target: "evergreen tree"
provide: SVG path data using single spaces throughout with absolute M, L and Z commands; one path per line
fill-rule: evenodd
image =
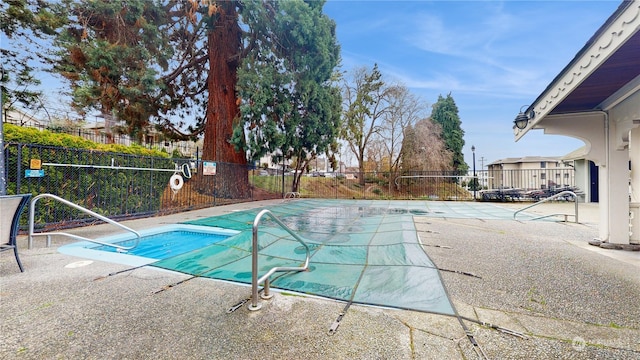
M 83 112 L 93 110 L 97 110 L 107 118 L 112 117 L 125 121 L 126 127 L 122 132 L 127 133 L 141 140 L 150 123 L 151 119 L 159 115 L 164 105 L 162 99 L 166 81 L 161 72 L 166 69 L 170 54 L 167 38 L 163 38 L 161 29 L 168 21 L 161 3 L 144 0 L 135 0 L 124 2 L 100 2 L 88 1 L 66 3 L 67 9 L 74 20 L 61 33 L 57 40 L 59 48 L 56 70 L 70 82 L 73 106 Z
M 287 138 L 270 140 L 276 146 L 286 145 L 287 156 L 305 157 L 308 153 L 325 151 L 334 137 L 337 115 L 335 107 L 336 92 L 328 86 L 328 79 L 338 60 L 339 49 L 335 39 L 335 24 L 322 14 L 323 1 L 291 1 L 135 0 L 121 2 L 64 0 L 70 23 L 58 39 L 59 50 L 56 68 L 71 83 L 74 105 L 82 109 L 96 109 L 126 122 L 125 132 L 140 137 L 153 122 L 167 134 L 179 139 L 194 138 L 204 132 L 203 159 L 239 164 L 247 164 L 243 132 L 248 114 L 257 115 L 256 108 L 240 118 L 240 106 L 245 100 L 250 104 L 261 97 L 250 89 L 236 86 L 239 77 L 252 86 L 259 82 L 264 90 L 269 76 L 278 76 L 276 84 L 288 92 L 279 91 L 278 111 L 289 110 L 288 116 L 279 120 Z M 216 184 L 228 181 L 230 188 L 217 194 L 240 195 L 248 185 L 246 168 L 235 167 L 241 172 L 230 174 Z M 185 129 L 185 121 L 196 124 Z M 261 115 L 271 114 L 263 109 Z
M 451 164 L 453 169 L 460 173 L 466 173 L 469 167 L 464 160 L 462 149 L 465 143 L 464 138 L 464 131 L 461 127 L 461 121 L 458 114 L 458 109 L 453 98 L 450 93 L 445 98 L 440 94 L 437 101 L 433 106 L 431 120 L 440 125 L 442 130 L 442 135 L 446 148 L 452 155 L 452 159 Z
M 266 6 L 253 2 L 246 2 L 242 13 L 250 32 L 248 37 L 260 45 L 252 47 L 242 61 L 237 88 L 241 103 L 241 117 L 235 128 L 233 142 L 241 149 L 245 143 L 244 128 L 248 129 L 246 147 L 252 160 L 256 160 L 269 153 L 279 153 L 287 159 L 295 159 L 296 170 L 304 170 L 310 160 L 319 154 L 328 152 L 335 146 L 340 116 L 340 92 L 331 82 L 332 74 L 339 61 L 339 52 L 335 32 L 335 23 L 322 13 L 323 1 L 279 1 L 270 3 Z M 296 171 L 291 191 L 297 191 L 302 171 Z
M 204 133 L 202 158 L 206 160 L 246 165 L 245 154 L 230 143 L 233 121 L 238 115 L 238 105 L 235 90 L 236 72 L 242 47 L 241 32 L 237 13 L 240 1 L 179 0 L 81 1 L 64 0 L 71 24 L 58 37 L 60 49 L 56 69 L 71 82 L 74 105 L 85 110 L 96 109 L 104 114 L 125 121 L 125 132 L 140 138 L 152 123 L 169 137 L 182 140 L 193 139 Z M 204 177 L 197 176 L 193 180 L 194 187 L 204 192 L 214 192 L 220 197 L 239 198 L 248 194 L 247 169 L 243 166 L 226 166 L 223 175 L 211 186 Z
M 2 76 L 0 82 L 3 108 L 9 108 L 14 104 L 19 103 L 27 108 L 41 105 L 39 99 L 41 92 L 34 89 L 41 81 L 33 74 L 41 69 L 37 68 L 46 48 L 45 44 L 51 40 L 57 29 L 66 21 L 66 17 L 60 15 L 60 9 L 59 4 L 36 0 L 23 0 L 19 1 L 3 1 L 0 5 L 0 29 L 3 41 L 0 41 L 0 57 L 2 61 Z
M 194 139 L 204 133 L 203 159 L 246 165 L 245 155 L 230 143 L 234 120 L 238 115 L 238 104 L 235 89 L 237 69 L 242 52 L 242 35 L 238 11 L 242 7 L 239 1 L 179 0 L 136 0 L 117 2 L 84 0 L 80 1 L 63 1 L 72 21 L 59 38 L 57 69 L 70 81 L 75 105 L 81 109 L 96 109 L 126 122 L 126 133 L 140 136 L 153 122 L 169 137 L 182 140 Z M 231 181 L 243 182 L 238 178 Z

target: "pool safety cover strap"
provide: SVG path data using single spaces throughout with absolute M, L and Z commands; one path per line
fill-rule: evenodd
M 272 286 L 276 288 L 358 303 L 384 306 L 451 315 L 455 313 L 436 268 L 419 243 L 412 217 L 415 213 L 411 207 L 396 202 L 374 201 L 351 201 L 303 200 L 283 204 L 269 209 L 308 243 L 311 250 L 310 271 L 302 272 L 276 273 L 272 278 Z M 189 224 L 206 225 L 241 230 L 240 234 L 206 247 L 171 258 L 155 262 L 154 266 L 199 276 L 245 283 L 251 283 L 251 251 L 253 219 L 260 209 L 193 221 Z M 275 266 L 302 266 L 305 256 L 304 248 L 285 231 L 269 220 L 264 220 L 259 226 L 259 277 Z

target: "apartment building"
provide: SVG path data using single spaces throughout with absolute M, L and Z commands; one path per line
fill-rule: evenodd
M 487 169 L 487 180 L 489 189 L 515 188 L 528 190 L 575 186 L 575 174 L 573 161 L 565 161 L 560 157 L 553 157 L 527 156 L 526 157 L 501 159 L 488 164 Z

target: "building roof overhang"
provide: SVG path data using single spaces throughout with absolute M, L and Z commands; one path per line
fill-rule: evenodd
M 640 1 L 623 1 L 618 8 L 591 38 L 572 60 L 527 109 L 525 113 L 529 118 L 527 126 L 521 130 L 513 126 L 516 142 L 530 130 L 545 128 L 546 122 L 551 121 L 558 116 L 547 119 L 551 115 L 568 114 L 590 112 L 609 109 L 640 90 Z
M 518 164 L 529 163 L 552 162 L 558 162 L 562 160 L 562 157 L 558 156 L 527 156 L 523 157 L 506 158 L 497 160 L 488 164 L 487 166 L 503 164 Z

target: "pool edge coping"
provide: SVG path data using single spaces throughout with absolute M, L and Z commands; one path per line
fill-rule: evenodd
M 135 267 L 148 265 L 156 262 L 160 260 L 129 254 L 96 250 L 89 247 L 90 246 L 99 247 L 99 244 L 87 241 L 80 241 L 58 247 L 58 252 L 63 254 L 82 258 L 131 266 Z M 165 232 L 176 231 L 193 231 L 207 233 L 233 236 L 239 234 L 240 231 L 210 226 L 194 225 L 188 224 L 176 223 L 147 229 L 139 231 L 141 236 L 153 235 Z M 135 239 L 130 233 L 120 233 L 112 235 L 98 238 L 100 242 L 113 243 L 126 240 Z

